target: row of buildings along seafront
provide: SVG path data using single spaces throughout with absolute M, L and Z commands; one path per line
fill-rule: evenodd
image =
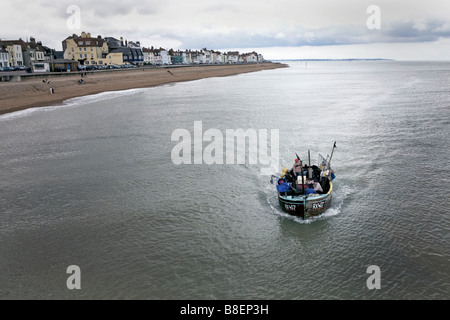
M 216 64 L 239 63 L 256 63 L 265 61 L 263 56 L 255 52 L 244 54 L 237 52 L 232 52 L 224 53 L 204 48 L 199 51 L 187 50 L 183 51 L 171 49 L 167 50 L 163 48 L 150 48 L 142 47 L 139 41 L 134 42 L 125 40 L 122 38 L 118 39 L 111 37 L 102 38 L 102 36 L 92 37 L 90 33 L 83 32 L 80 36 L 74 34 L 63 41 L 64 59 L 77 61 L 82 65 L 86 66 L 105 65 L 122 65 L 126 64 L 141 65 L 163 65 Z
M 30 67 L 36 63 L 51 60 L 54 53 L 52 49 L 43 45 L 42 42 L 36 42 L 35 38 L 31 37 L 28 42 L 21 39 L 17 40 L 0 40 L 0 67 L 4 68 L 7 67 Z
M 242 63 L 257 63 L 265 61 L 261 54 L 254 52 L 243 54 L 236 52 L 229 52 L 225 53 L 208 49 L 196 50 L 167 50 L 163 48 L 142 47 L 139 41 L 134 42 L 112 37 L 92 37 L 90 33 L 82 32 L 81 35 L 73 34 L 62 41 L 62 51 L 56 51 L 45 46 L 39 41 L 32 37 L 28 40 L 0 40 L 0 68 L 12 68 L 27 67 L 37 72 L 52 71 L 72 71 L 80 68 L 85 68 L 105 66 L 144 65 L 152 65 L 156 66 L 165 65 L 229 64 Z

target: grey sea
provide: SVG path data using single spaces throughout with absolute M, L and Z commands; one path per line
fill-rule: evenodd
M 63 105 L 29 110 L 0 116 L 0 299 L 101 299 L 204 300 L 420 299 L 445 300 L 450 298 L 450 224 L 449 191 L 450 62 L 340 61 L 288 62 L 289 68 L 181 83 L 153 88 L 106 93 L 67 101 Z M 225 134 L 229 129 L 267 130 L 269 143 L 271 130 L 279 131 L 279 169 L 292 167 L 297 154 L 305 160 L 310 149 L 313 165 L 320 154 L 326 157 L 337 142 L 332 162 L 336 177 L 331 208 L 322 215 L 306 222 L 280 211 L 275 188 L 261 170 L 265 164 L 174 164 L 172 152 L 180 141 L 172 141 L 173 132 L 181 129 L 194 135 L 194 122 L 202 122 L 203 133 L 210 128 Z M 71 280 L 79 280 L 82 289 L 68 290 Z M 80 273 L 68 273 L 68 266 L 78 266 Z M 380 288 L 370 289 L 373 278 L 378 281 Z M 371 273 L 369 266 L 378 266 L 380 272 Z

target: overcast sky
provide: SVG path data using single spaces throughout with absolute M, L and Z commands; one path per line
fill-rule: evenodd
M 142 42 L 140 45 L 178 49 L 200 49 L 205 47 L 218 50 L 237 49 L 243 52 L 256 50 L 269 59 L 308 58 L 388 58 L 402 60 L 450 60 L 450 1 L 438 0 L 278 0 L 124 0 L 57 0 L 1 0 L 0 39 L 25 39 L 32 36 L 43 44 L 62 51 L 61 41 L 74 33 L 79 34 L 83 31 L 90 32 L 92 36 L 109 36 Z M 380 29 L 369 29 L 367 24 L 374 12 L 366 13 L 370 5 L 377 5 L 381 11 Z M 76 22 L 76 13 L 67 13 L 69 6 L 77 6 L 80 10 L 80 26 Z

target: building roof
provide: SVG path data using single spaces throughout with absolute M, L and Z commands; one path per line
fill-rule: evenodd
M 104 43 L 104 41 L 103 39 L 93 38 L 75 38 L 77 39 L 73 39 L 77 44 L 80 47 L 102 47 Z
M 41 41 L 36 42 L 35 38 L 31 37 L 30 36 L 30 41 L 26 42 L 27 48 L 30 48 L 34 50 L 43 51 L 45 50 L 43 46 Z
M 122 41 L 123 40 L 119 40 L 113 37 L 105 37 L 104 40 L 107 44 L 109 49 L 111 50 L 119 48 L 123 46 Z
M 0 44 L 5 46 L 16 45 L 20 45 L 22 51 L 26 51 L 27 50 L 27 46 L 26 42 L 21 39 L 17 40 L 2 40 L 1 39 Z
M 72 39 L 79 47 L 102 47 L 105 41 L 102 39 L 100 35 L 96 38 L 90 37 L 90 36 L 89 32 L 87 35 L 83 32 L 84 33 L 80 36 L 74 34 L 71 36 L 65 39 L 66 40 Z
M 118 48 L 110 51 L 113 52 L 111 53 L 116 52 L 128 53 L 133 52 L 138 53 L 142 53 L 142 50 L 139 48 L 122 47 L 120 48 Z
M 139 48 L 132 48 L 126 47 L 122 47 L 117 49 L 111 50 L 110 54 L 111 53 L 122 53 L 124 57 L 124 60 L 126 60 L 125 57 L 127 57 L 127 60 L 132 61 L 142 61 L 143 59 L 143 53 L 141 49 Z

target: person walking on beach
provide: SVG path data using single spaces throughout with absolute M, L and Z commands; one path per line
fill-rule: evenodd
M 54 89 L 52 88 L 50 88 L 50 94 L 54 94 Z

